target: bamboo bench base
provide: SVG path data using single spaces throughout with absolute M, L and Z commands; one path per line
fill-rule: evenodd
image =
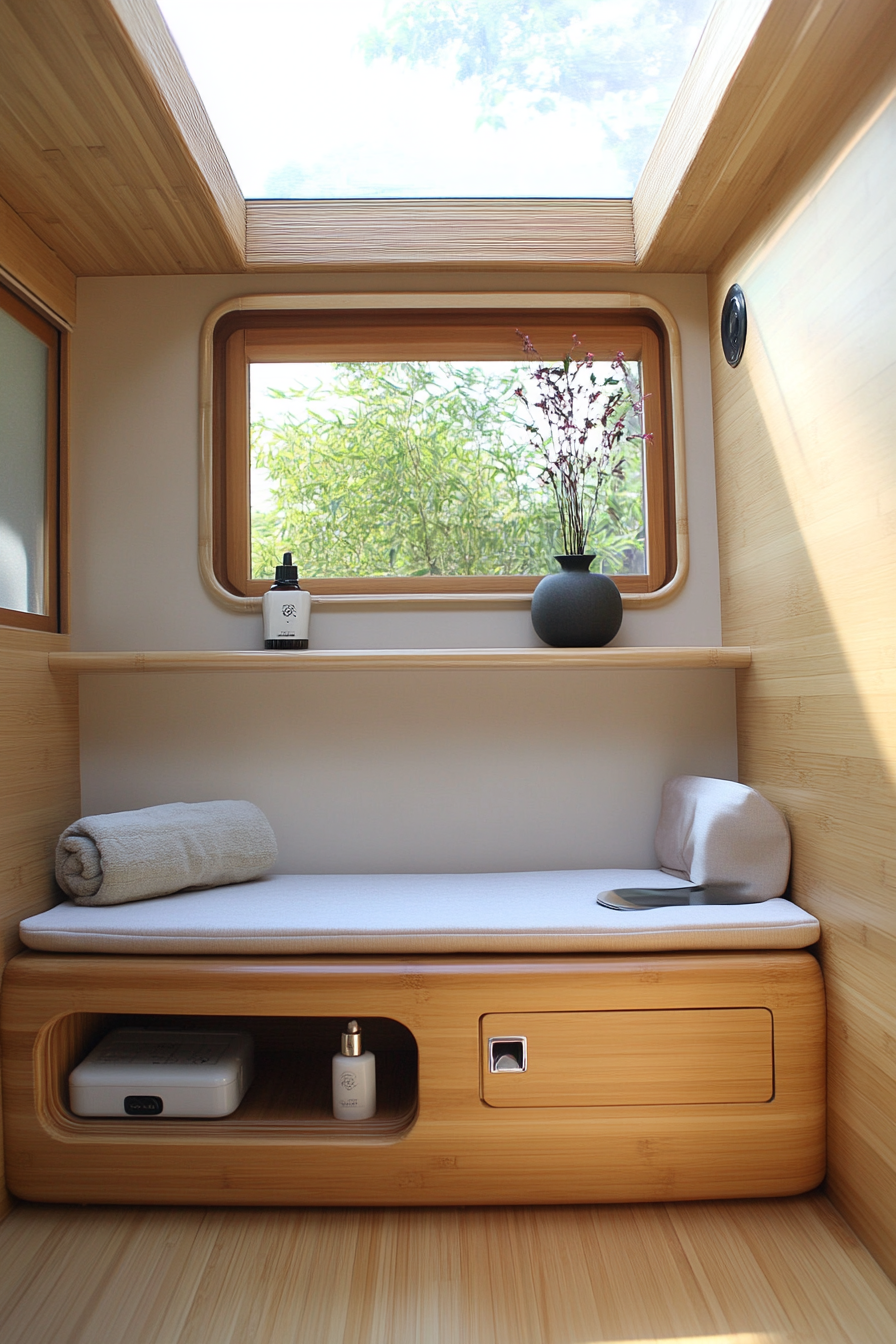
M 21 954 L 8 965 L 3 985 L 2 1024 L 7 1183 L 20 1198 L 56 1202 L 254 1205 L 348 1205 L 576 1203 L 795 1195 L 817 1185 L 824 1173 L 824 1001 L 819 965 L 806 951 L 628 956 L 203 958 Z M 68 1108 L 67 1074 L 105 1030 L 121 1023 L 248 1028 L 256 1038 L 257 1078 L 236 1113 L 217 1121 L 76 1118 Z M 361 1018 L 377 1058 L 378 1112 L 372 1121 L 340 1123 L 329 1112 L 329 1061 L 346 1018 Z M 526 1072 L 490 1073 L 488 1038 L 526 1036 L 529 1051 Z

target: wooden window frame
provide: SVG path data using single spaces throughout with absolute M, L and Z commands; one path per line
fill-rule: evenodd
M 221 304 L 205 321 L 201 344 L 202 417 L 201 428 L 200 570 L 207 590 L 227 609 L 256 611 L 270 581 L 250 578 L 248 367 L 250 362 L 326 361 L 344 359 L 518 359 L 515 328 L 530 330 L 539 345 L 538 331 L 552 326 L 558 349 L 538 347 L 547 359 L 557 356 L 577 329 L 588 335 L 585 344 L 600 358 L 613 358 L 619 349 L 645 365 L 646 427 L 653 435 L 646 462 L 648 573 L 615 577 L 626 607 L 657 605 L 679 591 L 686 577 L 688 558 L 681 401 L 680 341 L 673 317 L 664 306 L 644 296 L 627 294 L 406 294 L 366 295 L 252 295 Z M 527 602 L 541 575 L 506 576 L 384 576 L 302 579 L 316 604 L 387 602 L 441 605 L 448 600 L 494 605 L 494 601 Z
M 68 624 L 67 586 L 65 580 L 68 536 L 67 489 L 67 418 L 64 413 L 68 390 L 68 333 L 48 320 L 18 296 L 0 284 L 0 307 L 45 344 L 48 349 L 47 372 L 47 400 L 44 594 L 45 615 L 0 607 L 0 626 L 51 632 L 65 632 Z

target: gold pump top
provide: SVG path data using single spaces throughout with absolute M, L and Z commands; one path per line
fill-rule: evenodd
M 347 1030 L 342 1034 L 341 1055 L 352 1057 L 362 1055 L 361 1035 L 357 1020 L 350 1020 L 347 1025 Z

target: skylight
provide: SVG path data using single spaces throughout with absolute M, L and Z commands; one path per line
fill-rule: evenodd
M 710 13 L 714 0 L 338 0 L 214 0 L 158 0 L 244 193 L 248 198 L 629 197 Z

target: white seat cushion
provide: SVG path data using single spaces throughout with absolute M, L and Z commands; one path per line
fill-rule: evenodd
M 187 892 L 118 906 L 92 907 L 66 902 L 21 922 L 22 942 L 34 949 L 55 952 L 162 954 L 267 954 L 296 955 L 318 953 L 619 952 L 796 948 L 814 944 L 820 932 L 816 919 L 782 897 L 746 905 L 677 907 L 619 913 L 596 904 L 597 893 L 615 887 L 687 885 L 657 870 L 600 870 L 476 874 L 271 876 L 237 885 Z

